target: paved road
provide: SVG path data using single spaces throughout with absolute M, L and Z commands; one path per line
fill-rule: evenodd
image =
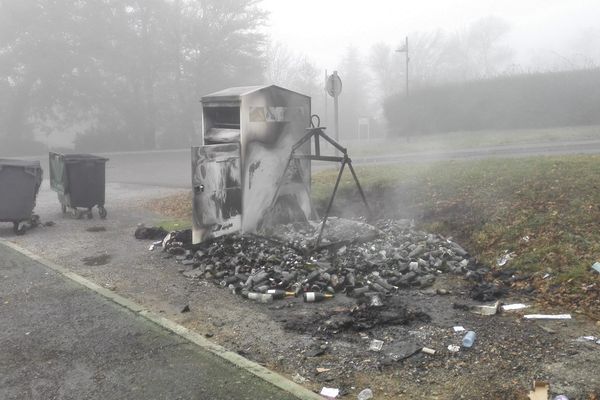
M 176 188 L 191 188 L 191 151 L 187 149 L 146 152 L 118 153 L 105 154 L 110 159 L 106 170 L 108 182 L 142 184 Z M 600 154 L 600 140 L 584 140 L 586 141 L 552 142 L 527 144 L 452 150 L 442 150 L 426 152 L 415 152 L 392 155 L 365 157 L 353 157 L 354 165 L 384 163 L 415 163 L 448 160 L 477 159 L 497 157 L 519 157 L 543 155 L 580 154 Z M 313 169 L 317 170 L 331 166 L 331 163 L 313 163 Z M 48 176 L 47 157 L 41 157 L 46 179 Z
M 135 400 L 174 399 L 292 399 L 292 396 L 163 329 L 85 288 L 66 280 L 62 276 L 0 243 L 0 400 L 99 399 L 105 400 L 122 399 Z

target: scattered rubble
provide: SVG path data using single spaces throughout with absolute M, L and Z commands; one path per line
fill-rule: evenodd
M 440 236 L 415 230 L 409 221 L 380 221 L 374 225 L 335 218 L 331 218 L 325 230 L 320 248 L 314 250 L 311 245 L 319 231 L 319 224 L 296 224 L 282 225 L 269 232 L 271 236 L 248 235 L 244 236 L 234 235 L 219 238 L 195 248 L 191 244 L 191 230 L 167 233 L 162 242 L 163 250 L 178 256 L 176 260 L 194 268 L 183 272 L 185 276 L 195 279 L 203 278 L 229 288 L 232 292 L 248 297 L 248 293 L 253 292 L 266 294 L 268 290 L 276 289 L 293 293 L 297 296 L 305 292 L 325 294 L 325 297 L 312 295 L 307 297 L 312 301 L 319 300 L 340 292 L 353 297 L 369 296 L 374 306 L 382 305 L 382 300 L 400 288 L 413 287 L 426 288 L 434 283 L 437 275 L 444 273 L 465 274 L 471 272 L 483 274 L 469 257 L 467 252 L 457 244 Z M 150 237 L 155 228 L 140 227 L 136 232 L 136 236 Z M 502 291 L 495 290 L 493 296 L 498 297 Z
M 508 291 L 506 288 L 502 287 L 495 283 L 490 283 L 484 282 L 479 284 L 478 284 L 471 289 L 471 298 L 478 301 L 485 302 L 489 301 L 493 301 L 497 299 L 506 295 Z
M 460 351 L 460 346 L 456 345 L 448 345 L 448 351 L 455 353 Z
M 528 314 L 523 316 L 526 319 L 531 319 L 535 320 L 537 319 L 544 320 L 560 320 L 571 319 L 571 315 L 569 314 Z
M 325 397 L 327 398 L 334 399 L 338 396 L 340 391 L 339 390 L 338 388 L 333 388 L 323 387 L 321 390 L 320 394 Z
M 497 299 L 506 293 L 504 285 L 522 278 L 515 271 L 497 272 L 481 266 L 457 244 L 441 236 L 416 230 L 410 222 L 383 220 L 370 225 L 333 219 L 325 230 L 321 248 L 312 247 L 317 224 L 293 224 L 277 227 L 272 236 L 248 235 L 233 235 L 221 237 L 199 245 L 191 245 L 191 231 L 170 232 L 154 243 L 155 250 L 179 263 L 178 270 L 188 279 L 205 285 L 209 282 L 247 299 L 269 303 L 249 307 L 264 312 L 286 332 L 297 332 L 299 339 L 292 351 L 299 356 L 287 365 L 296 382 L 328 386 L 339 385 L 339 396 L 356 389 L 344 378 L 355 371 L 363 372 L 404 366 L 402 373 L 420 378 L 428 368 L 441 367 L 451 370 L 453 365 L 466 365 L 475 360 L 496 360 L 513 346 L 512 336 L 523 337 L 537 351 L 555 340 L 541 329 L 534 335 L 526 335 L 523 330 L 531 324 L 522 324 L 518 335 L 497 327 L 507 326 L 506 318 L 493 318 L 494 322 L 468 313 L 462 313 L 460 319 L 444 319 L 445 328 L 424 328 L 425 323 L 440 318 L 436 311 L 409 299 L 411 292 L 449 307 L 471 311 L 473 304 L 460 305 L 455 302 L 477 291 L 490 296 L 477 296 L 477 300 L 489 301 L 495 311 L 522 307 L 509 305 L 504 309 Z M 437 296 L 439 288 L 424 290 L 444 275 L 454 275 L 469 281 L 474 290 L 465 292 L 453 285 L 459 281 L 448 276 L 440 279 L 442 286 L 452 282 L 445 293 L 450 297 Z M 477 343 L 470 349 L 462 349 L 464 335 L 472 329 L 477 331 Z M 316 298 L 318 293 L 328 299 L 318 303 L 303 303 L 303 297 Z M 247 351 L 250 341 L 236 350 Z M 499 332 L 500 336 L 492 343 L 489 338 Z M 511 361 L 506 357 L 501 357 L 502 363 Z
M 371 389 L 369 388 L 363 390 L 358 394 L 357 399 L 358 400 L 368 400 L 373 398 L 373 393 Z
M 308 314 L 298 314 L 293 318 L 281 320 L 285 329 L 309 333 L 336 333 L 350 330 L 359 332 L 379 326 L 408 324 L 414 321 L 428 322 L 431 318 L 424 312 L 407 308 L 396 295 L 400 288 L 425 288 L 432 285 L 438 276 L 445 273 L 458 274 L 478 282 L 490 271 L 477 265 L 460 245 L 441 236 L 416 230 L 409 220 L 381 220 L 372 225 L 359 221 L 331 218 L 328 222 L 319 248 L 312 247 L 320 230 L 320 224 L 310 223 L 279 225 L 265 233 L 271 236 L 247 235 L 234 235 L 224 236 L 194 247 L 190 230 L 166 233 L 161 241 L 154 242 L 149 250 L 159 247 L 183 265 L 182 274 L 189 279 L 211 281 L 235 294 L 259 303 L 288 302 L 298 297 L 309 303 L 328 301 L 340 293 L 353 300 L 347 302 L 336 302 L 335 306 Z M 135 237 L 155 239 L 163 232 L 158 228 L 147 228 L 142 225 L 136 230 Z M 479 283 L 474 290 L 487 293 L 495 299 L 506 291 Z
M 365 299 L 359 299 L 359 304 L 346 307 L 339 307 L 323 309 L 316 312 L 296 315 L 292 318 L 284 318 L 279 321 L 283 323 L 284 329 L 300 333 L 338 333 L 348 331 L 360 332 L 383 326 L 406 325 L 414 321 L 429 322 L 431 317 L 424 312 L 411 310 L 396 296 L 388 297 L 386 304 L 380 307 L 372 307 L 366 302 L 360 303 Z
M 159 239 L 163 239 L 168 233 L 164 228 L 160 227 L 152 227 L 148 228 L 143 224 L 139 224 L 134 234 L 135 238 L 140 239 L 151 239 L 155 240 Z
M 516 303 L 514 304 L 506 304 L 501 306 L 501 310 L 504 312 L 511 311 L 516 311 L 524 309 L 529 307 L 528 305 L 520 303 Z
M 377 352 L 380 351 L 383 347 L 384 341 L 376 339 L 373 339 L 370 344 L 369 346 L 369 350 Z
M 471 307 L 471 312 L 475 313 L 476 314 L 487 316 L 494 315 L 498 312 L 499 303 L 498 301 L 492 305 L 479 305 Z

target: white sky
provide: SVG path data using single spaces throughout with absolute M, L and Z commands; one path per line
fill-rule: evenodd
M 494 15 L 507 21 L 512 29 L 507 42 L 517 53 L 517 63 L 527 65 L 532 50 L 546 50 L 561 53 L 567 51 L 568 45 L 584 28 L 596 28 L 600 23 L 600 0 L 437 0 L 397 1 L 371 0 L 365 1 L 346 0 L 263 0 L 263 8 L 271 12 L 268 32 L 273 40 L 284 43 L 291 49 L 307 55 L 319 68 L 335 69 L 345 49 L 352 44 L 365 53 L 376 42 L 385 42 L 396 47 L 410 32 L 424 32 L 440 29 L 452 32 L 463 28 L 479 18 Z

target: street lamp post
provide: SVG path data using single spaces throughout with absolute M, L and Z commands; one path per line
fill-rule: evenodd
M 406 87 L 406 97 L 410 96 L 409 95 L 409 60 L 410 60 L 409 56 L 408 37 L 407 38 L 406 36 L 404 45 L 397 49 L 396 52 L 401 53 L 405 53 L 406 57 L 406 70 L 405 74 L 406 82 L 405 81 Z

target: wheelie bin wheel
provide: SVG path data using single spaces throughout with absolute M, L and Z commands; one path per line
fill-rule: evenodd
M 26 230 L 26 224 L 22 221 L 20 222 L 13 222 L 13 230 L 15 234 L 20 236 L 25 234 Z
M 74 208 L 73 211 L 73 216 L 77 219 L 81 219 L 83 216 L 83 212 L 80 210 L 76 208 Z
M 106 209 L 102 206 L 99 206 L 98 209 L 99 215 L 101 219 L 105 219 L 107 217 L 107 213 Z
M 38 215 L 34 214 L 33 214 L 30 219 L 32 227 L 36 227 L 40 225 L 40 217 Z

